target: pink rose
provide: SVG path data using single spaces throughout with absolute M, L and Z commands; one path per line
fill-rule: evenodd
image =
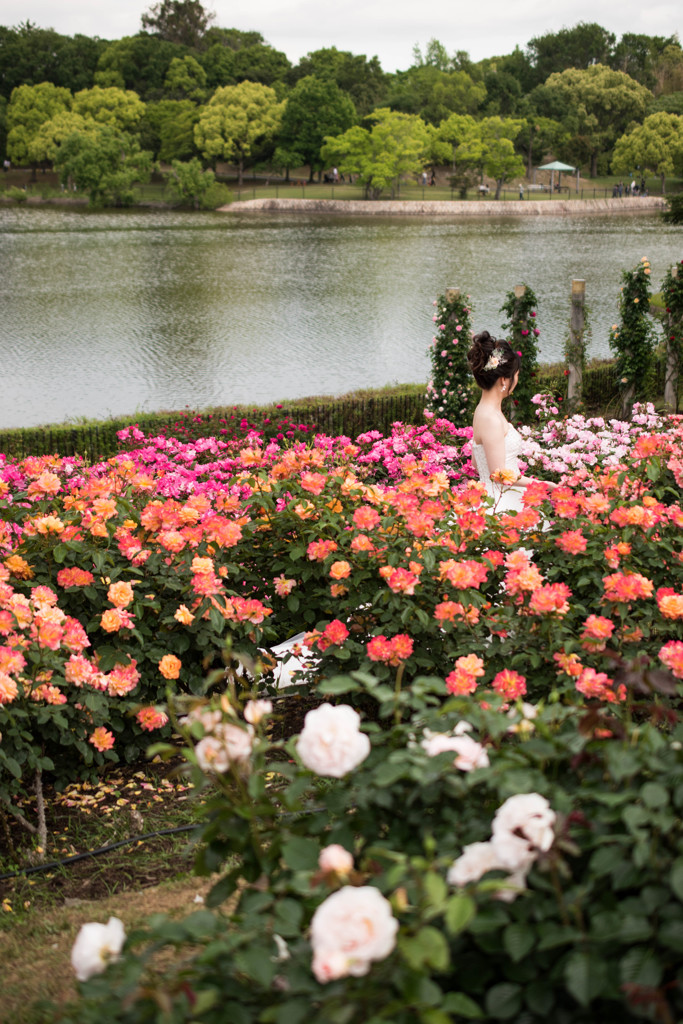
M 251 754 L 252 746 L 252 728 L 244 729 L 236 725 L 222 723 L 216 725 L 212 733 L 203 737 L 195 747 L 195 752 L 199 766 L 203 771 L 226 772 L 232 764 L 244 762 L 248 760 Z
M 348 875 L 353 868 L 353 856 L 344 847 L 339 844 L 331 844 L 323 849 L 320 853 L 318 860 L 320 870 L 326 873 L 332 873 L 340 875 Z
M 311 943 L 313 950 L 313 972 L 320 983 L 349 975 L 360 976 L 367 974 L 372 961 L 385 959 L 395 948 L 398 923 L 392 914 L 391 906 L 379 890 L 371 886 L 345 886 L 327 898 L 317 909 L 311 921 Z
M 495 814 L 492 826 L 492 841 L 501 865 L 514 872 L 529 867 L 540 853 L 549 850 L 554 840 L 553 827 L 556 817 L 547 800 L 537 793 L 515 795 L 503 803 Z
M 340 778 L 359 765 L 370 753 L 370 742 L 368 737 L 360 731 L 360 717 L 354 709 L 346 705 L 333 706 L 326 702 L 318 708 L 308 712 L 305 717 L 304 726 L 296 745 L 297 752 L 305 767 L 322 776 Z
M 432 757 L 447 751 L 454 751 L 457 755 L 454 761 L 454 766 L 463 771 L 470 771 L 476 768 L 489 766 L 489 759 L 484 747 L 470 737 L 465 735 L 437 734 L 428 735 L 421 743 L 428 756 Z

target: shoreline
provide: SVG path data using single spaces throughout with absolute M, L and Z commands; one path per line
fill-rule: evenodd
M 657 196 L 598 199 L 517 200 L 433 201 L 407 200 L 344 200 L 324 199 L 268 198 L 237 201 L 217 209 L 218 213 L 300 213 L 339 214 L 367 216 L 429 216 L 452 217 L 501 216 L 564 216 L 608 214 L 627 215 L 656 212 L 667 208 L 666 199 Z

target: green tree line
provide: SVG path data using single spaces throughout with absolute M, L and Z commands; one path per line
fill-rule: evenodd
M 427 167 L 448 165 L 452 184 L 464 191 L 485 174 L 501 189 L 505 182 L 522 177 L 549 155 L 597 174 L 653 173 L 665 178 L 683 172 L 683 51 L 677 36 L 615 35 L 596 24 L 581 24 L 531 39 L 525 48 L 474 63 L 464 51 L 453 51 L 434 38 L 423 50 L 415 46 L 411 68 L 386 74 L 377 59 L 328 47 L 309 53 L 294 65 L 258 33 L 218 27 L 199 0 L 160 0 L 142 15 L 139 34 L 112 41 L 80 35 L 69 37 L 29 23 L 0 30 L 0 156 L 22 166 L 55 166 L 65 183 L 88 190 L 93 198 L 124 202 L 133 181 L 144 181 L 156 160 L 173 167 L 172 179 L 182 194 L 191 180 L 208 189 L 218 160 L 236 164 L 240 179 L 247 167 L 268 166 L 288 176 L 291 169 L 307 166 L 309 181 L 331 166 L 356 177 L 372 197 L 392 189 L 402 176 L 419 174 Z

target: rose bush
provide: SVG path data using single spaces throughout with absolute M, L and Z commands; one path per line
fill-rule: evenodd
M 81 764 L 139 756 L 154 728 L 170 734 L 163 707 L 168 691 L 202 694 L 213 666 L 212 686 L 259 677 L 261 688 L 276 690 L 277 659 L 267 651 L 302 631 L 311 659 L 294 677 L 307 693 L 315 693 L 320 679 L 345 669 L 371 672 L 392 690 L 394 713 L 399 717 L 413 678 L 426 672 L 445 678 L 450 692 L 560 698 L 564 692 L 620 703 L 632 673 L 644 668 L 653 680 L 666 668 L 681 675 L 680 548 L 683 429 L 679 417 L 662 419 L 647 411 L 630 429 L 612 427 L 605 449 L 595 455 L 595 428 L 582 427 L 571 444 L 592 456 L 564 473 L 562 485 L 550 493 L 542 483 L 528 490 L 523 513 L 491 517 L 481 484 L 467 479 L 457 485 L 433 460 L 440 443 L 427 431 L 412 435 L 421 455 L 401 458 L 383 484 L 368 478 L 363 443 L 317 436 L 315 445 L 249 447 L 227 453 L 216 440 L 183 445 L 161 437 L 91 468 L 73 459 L 42 458 L 1 465 L 3 503 L 0 620 L 4 641 L 0 655 L 0 784 L 5 804 L 45 770 L 66 781 Z M 279 659 L 295 663 L 296 650 L 285 643 Z M 240 653 L 243 668 L 223 653 L 229 648 Z
M 313 1022 L 428 1024 L 477 1020 L 585 1024 L 677 1019 L 683 1011 L 680 961 L 683 890 L 683 727 L 657 692 L 645 699 L 635 675 L 623 705 L 582 704 L 580 694 L 556 703 L 541 702 L 531 720 L 521 704 L 508 709 L 500 697 L 450 696 L 442 679 L 416 677 L 396 722 L 394 691 L 372 675 L 361 672 L 320 682 L 329 699 L 365 705 L 363 732 L 371 740 L 368 756 L 341 777 L 321 776 L 298 759 L 299 737 L 273 743 L 265 718 L 256 729 L 251 760 L 214 777 L 211 789 L 197 762 L 198 716 L 186 750 L 196 786 L 205 798 L 197 870 L 220 874 L 203 909 L 180 922 L 157 918 L 127 942 L 120 959 L 82 985 L 82 1000 L 62 1018 L 74 1024 L 91 1023 L 106 1001 L 114 1022 L 170 1021 Z M 467 771 L 455 767 L 451 748 L 436 754 L 419 740 L 427 735 L 469 736 L 488 751 L 488 763 Z M 236 723 L 241 707 L 222 696 L 203 711 Z M 154 956 L 165 945 L 184 955 L 157 962 Z

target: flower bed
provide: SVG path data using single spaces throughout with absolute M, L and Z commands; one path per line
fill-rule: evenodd
M 681 564 L 683 421 L 643 410 L 631 426 L 573 421 L 546 427 L 548 472 L 563 467 L 560 487 L 529 487 L 521 515 L 491 515 L 481 484 L 471 479 L 465 433 L 437 421 L 424 428 L 395 427 L 390 438 L 317 436 L 313 444 L 233 446 L 212 438 L 190 443 L 128 434 L 135 447 L 91 468 L 74 459 L 30 459 L 1 466 L 3 504 L 0 675 L 0 796 L 6 805 L 46 770 L 62 781 L 107 759 L 135 759 L 151 738 L 169 739 L 172 723 L 183 733 L 197 788 L 214 786 L 200 845 L 200 869 L 225 872 L 210 898 L 214 909 L 246 881 L 230 926 L 220 909 L 202 912 L 183 925 L 155 925 L 154 941 L 206 946 L 187 974 L 160 981 L 171 1016 L 236 1021 L 502 1020 L 613 1021 L 683 1012 L 678 986 L 683 853 L 680 819 L 683 777 L 677 709 L 683 668 L 683 595 Z M 269 708 L 243 702 L 278 693 L 269 648 L 302 631 L 304 659 L 293 690 L 334 706 L 290 741 L 268 739 Z M 158 996 L 144 957 L 125 956 L 112 974 L 86 982 L 95 1006 L 113 984 L 112 1020 L 143 1020 Z M 357 901 L 361 910 L 348 912 L 349 941 L 336 946 L 324 921 Z M 528 819 L 514 817 L 509 798 L 534 795 Z M 323 849 L 342 845 L 347 867 L 331 868 Z M 360 892 L 319 912 L 329 895 L 349 885 Z M 357 932 L 377 919 L 377 940 L 360 945 Z

